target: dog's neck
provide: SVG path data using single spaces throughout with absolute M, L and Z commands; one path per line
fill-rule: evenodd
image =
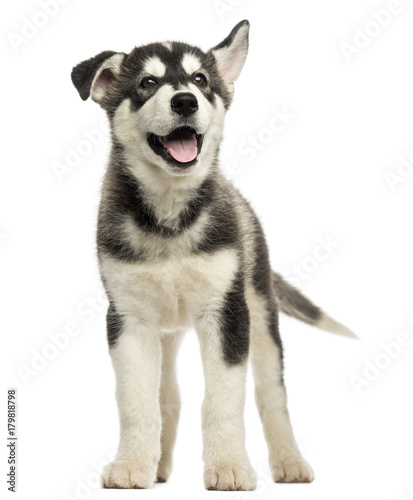
M 171 176 L 155 165 L 151 165 L 128 154 L 123 148 L 115 147 L 112 151 L 112 159 L 110 163 L 113 175 L 122 171 L 131 184 L 135 184 L 136 190 L 140 193 L 135 199 L 143 210 L 149 209 L 156 217 L 158 224 L 172 230 L 178 230 L 182 223 L 182 215 L 193 209 L 194 205 L 205 203 L 205 186 L 207 185 L 209 191 L 211 183 L 217 174 L 217 167 L 215 163 L 209 166 L 200 163 L 195 171 L 186 176 Z

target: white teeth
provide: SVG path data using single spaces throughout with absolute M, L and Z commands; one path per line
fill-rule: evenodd
M 164 136 L 155 136 L 162 145 L 177 131 L 175 130 L 179 130 L 180 129 L 176 129 Z M 198 138 L 198 136 L 197 132 L 192 130 L 191 133 L 192 137 L 197 140 Z

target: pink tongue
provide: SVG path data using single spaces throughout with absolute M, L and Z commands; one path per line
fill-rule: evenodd
M 180 132 L 164 140 L 163 144 L 171 156 L 176 160 L 182 163 L 189 162 L 193 160 L 197 157 L 197 141 L 191 132 L 187 131 L 180 131 Z

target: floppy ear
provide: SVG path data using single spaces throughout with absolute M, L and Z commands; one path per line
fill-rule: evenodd
M 93 100 L 99 103 L 107 93 L 111 85 L 119 74 L 122 62 L 125 56 L 125 53 L 118 53 L 111 51 L 105 51 L 92 58 L 80 63 L 72 69 L 71 78 L 73 83 L 83 100 L 87 100 L 91 96 Z
M 249 21 L 245 20 L 237 24 L 233 29 L 227 38 L 226 38 L 218 45 L 211 50 L 211 51 L 215 58 L 219 74 L 227 86 L 229 86 L 232 92 L 233 83 L 237 80 L 245 61 L 248 49 Z

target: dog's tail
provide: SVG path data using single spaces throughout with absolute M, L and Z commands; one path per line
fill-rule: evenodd
M 313 326 L 338 335 L 354 339 L 360 339 L 352 331 L 342 324 L 336 321 L 322 311 L 319 307 L 315 305 L 298 290 L 286 281 L 280 275 L 273 271 L 272 273 L 273 283 L 281 312 Z

